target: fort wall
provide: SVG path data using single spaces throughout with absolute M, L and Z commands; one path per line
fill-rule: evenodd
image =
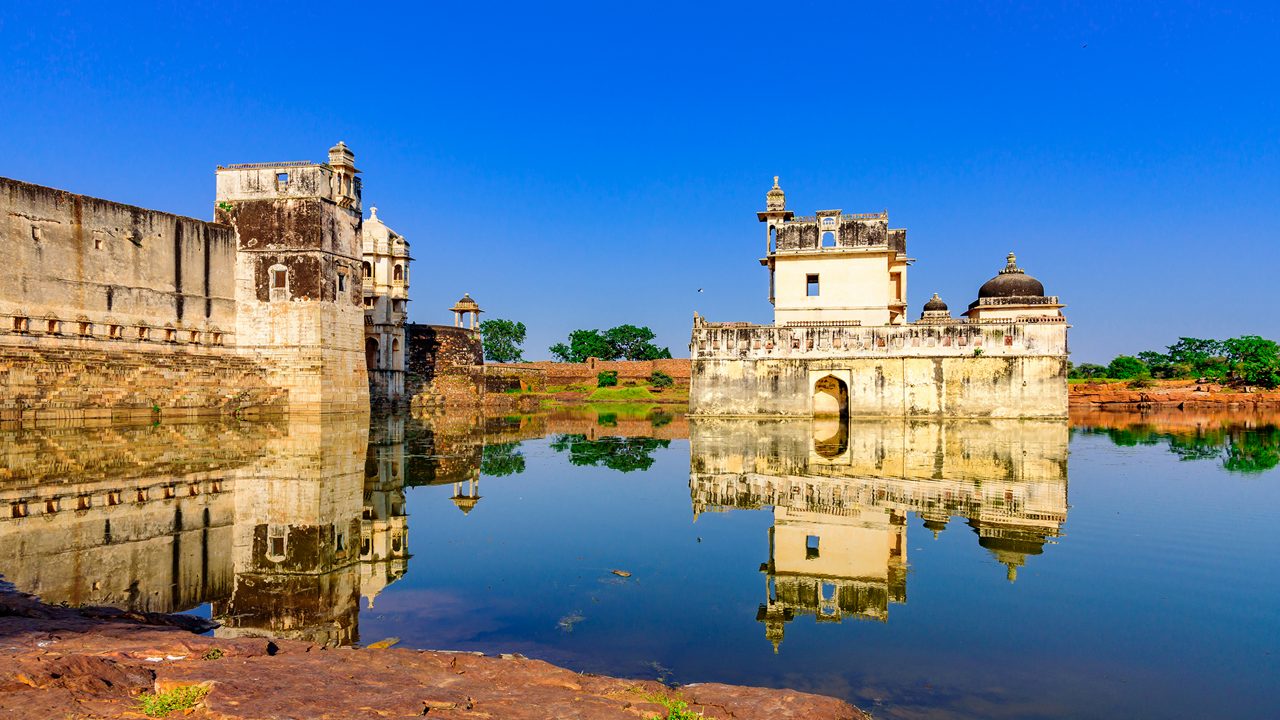
M 1043 319 L 1036 322 L 963 322 L 867 327 L 852 323 L 802 323 L 774 326 L 696 321 L 691 341 L 692 377 L 689 412 L 693 415 L 753 416 L 813 416 L 820 397 L 818 381 L 831 382 L 842 389 L 841 413 L 853 416 L 927 417 L 1067 417 L 1066 323 L 1060 320 Z
M 0 345 L 30 345 L 30 338 L 54 341 L 75 339 L 77 346 L 128 347 L 142 351 L 167 352 L 179 346 L 194 354 L 218 352 L 218 348 L 235 345 L 234 273 L 236 250 L 235 232 L 228 226 L 135 207 L 0 177 L 0 263 L 10 271 L 0 275 Z

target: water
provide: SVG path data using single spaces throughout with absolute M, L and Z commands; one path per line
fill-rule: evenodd
M 148 610 L 200 612 L 223 622 L 216 635 L 275 635 L 335 644 L 367 643 L 394 636 L 410 647 L 522 653 L 584 671 L 685 682 L 711 681 L 791 687 L 842 696 L 882 717 L 1274 717 L 1280 704 L 1280 563 L 1273 557 L 1280 485 L 1280 418 L 1262 416 L 1086 414 L 1064 423 L 1002 421 L 982 423 L 688 421 L 680 415 L 617 406 L 530 417 L 456 418 L 434 423 L 392 418 L 11 431 L 0 434 L 0 574 L 51 602 L 114 604 Z

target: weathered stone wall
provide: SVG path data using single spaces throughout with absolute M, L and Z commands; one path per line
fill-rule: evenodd
M 55 344 L 38 338 L 24 338 L 21 346 L 0 345 L 0 425 L 72 421 L 112 422 L 134 418 L 169 418 L 196 415 L 281 413 L 287 409 L 288 394 L 268 381 L 265 371 L 256 361 L 227 351 L 220 354 L 191 352 L 181 347 L 162 352 L 139 349 L 114 349 L 92 341 L 61 339 Z
M 326 198 L 278 198 L 225 200 L 221 194 L 218 217 L 234 227 L 240 244 L 236 260 L 237 333 L 241 349 L 261 357 L 271 383 L 289 391 L 290 413 L 354 412 L 369 409 L 369 390 L 364 349 L 364 313 L 361 287 L 360 214 L 354 209 L 340 206 Z M 224 178 L 231 170 L 220 170 L 219 190 L 224 192 Z M 286 282 L 279 287 L 277 271 Z
M 446 407 L 477 407 L 483 403 L 485 394 L 483 350 L 479 333 L 469 329 L 443 325 L 405 324 L 408 351 L 406 361 L 406 393 L 412 397 L 414 406 L 442 409 Z
M 629 380 L 644 380 L 656 371 L 667 373 L 679 385 L 687 385 L 691 374 L 690 360 L 682 358 L 639 361 L 605 361 L 590 357 L 586 363 L 569 363 L 546 361 L 515 363 L 490 364 L 485 367 L 527 371 L 536 371 L 542 374 L 549 384 L 569 384 L 581 382 L 595 383 L 599 372 L 611 370 L 617 372 L 620 379 Z
M 813 416 L 816 382 L 830 376 L 839 381 L 847 393 L 846 413 L 853 416 L 932 417 L 1067 417 L 1066 327 L 1064 322 L 1009 323 L 1005 322 L 868 327 L 813 323 L 788 326 L 698 323 L 693 330 L 690 414 Z
M 179 346 L 194 354 L 219 346 L 235 344 L 234 274 L 236 245 L 234 232 L 227 226 L 121 204 L 0 177 L 0 264 L 8 270 L 0 276 L 0 333 L 43 339 L 75 338 L 83 343 L 165 350 Z

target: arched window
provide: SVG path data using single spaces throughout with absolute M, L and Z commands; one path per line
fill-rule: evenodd
M 394 266 L 393 273 L 393 280 L 397 282 L 402 282 L 404 279 L 403 265 L 398 263 Z
M 373 277 L 372 265 L 366 261 L 362 263 L 363 273 L 363 278 L 369 279 Z
M 836 247 L 836 238 L 834 232 L 823 232 L 821 239 L 821 247 L 826 248 L 832 248 Z
M 373 370 L 378 368 L 379 354 L 379 346 L 378 342 L 375 338 L 369 337 L 365 341 L 366 366 L 368 370 Z

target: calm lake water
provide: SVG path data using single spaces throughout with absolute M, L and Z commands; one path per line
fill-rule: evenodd
M 434 423 L 391 417 L 89 429 L 60 428 L 0 431 L 0 575 L 50 602 L 111 604 L 145 610 L 198 612 L 220 620 L 219 636 L 273 635 L 334 644 L 367 643 L 394 636 L 410 647 L 523 653 L 582 671 L 683 682 L 710 681 L 789 687 L 841 696 L 883 718 L 1008 717 L 1280 717 L 1280 562 L 1275 555 L 1280 503 L 1280 419 L 1275 416 L 1093 413 L 1065 422 L 819 422 L 695 421 L 649 408 L 605 407 L 531 417 L 456 418 Z

